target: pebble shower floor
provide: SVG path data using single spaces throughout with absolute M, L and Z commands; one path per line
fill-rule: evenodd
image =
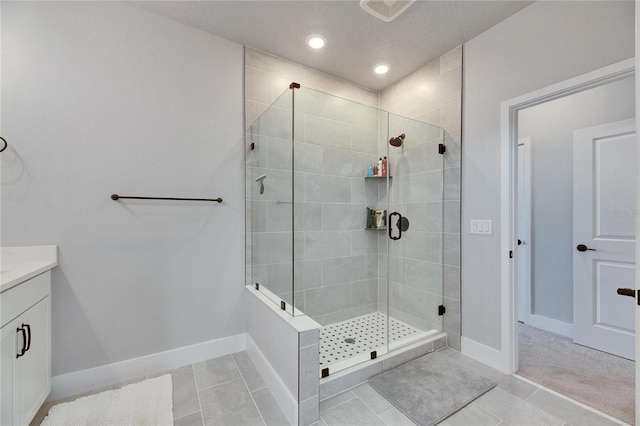
M 386 326 L 387 314 L 376 312 L 322 327 L 320 334 L 320 344 L 319 353 L 321 366 L 326 367 L 333 362 L 342 361 L 359 354 L 368 352 L 385 345 Z M 395 318 L 391 318 L 390 327 L 390 341 L 394 342 L 420 332 L 421 331 Z M 347 343 L 344 339 L 353 339 L 353 343 Z

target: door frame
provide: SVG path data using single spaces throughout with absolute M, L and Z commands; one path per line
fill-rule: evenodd
M 518 369 L 517 304 L 516 294 L 517 254 L 516 246 L 517 240 L 517 172 L 518 112 L 521 110 L 629 77 L 635 74 L 635 57 L 614 64 L 514 98 L 501 103 L 501 252 L 501 344 L 499 369 L 509 374 L 515 373 Z M 511 252 L 514 258 L 509 258 Z
M 523 312 L 517 312 L 518 316 L 518 321 L 521 317 L 525 324 L 530 324 L 532 312 L 531 277 L 532 237 L 531 228 L 532 204 L 532 196 L 531 137 L 522 137 L 517 140 L 516 151 L 521 144 L 525 154 L 523 176 L 525 192 L 524 191 L 523 210 L 520 212 L 516 205 L 517 215 L 523 219 L 524 231 L 523 235 L 518 236 L 516 231 L 516 239 L 523 238 L 524 268 L 524 283 L 517 282 L 517 288 L 516 293 L 518 300 L 524 307 Z M 516 169 L 516 180 L 520 171 Z M 516 274 L 518 271 L 518 265 L 516 265 Z M 521 295 L 518 291 L 523 290 Z M 519 263 L 520 258 L 516 257 Z M 516 194 L 517 197 L 522 194 Z

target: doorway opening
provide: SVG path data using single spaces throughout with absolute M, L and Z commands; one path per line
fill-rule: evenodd
M 616 199 L 613 182 L 634 181 L 630 192 L 635 194 L 635 178 L 631 178 L 614 165 L 628 157 L 635 162 L 635 153 L 616 154 L 623 131 L 616 129 L 609 135 L 602 134 L 591 139 L 592 147 L 586 151 L 597 153 L 587 161 L 574 152 L 574 131 L 578 138 L 588 132 L 635 116 L 633 60 L 624 62 L 503 103 L 503 171 L 508 173 L 509 179 L 503 179 L 502 248 L 513 254 L 514 261 L 504 261 L 502 265 L 503 313 L 503 342 L 507 342 L 505 360 L 509 372 L 519 374 L 535 382 L 630 423 L 634 421 L 633 381 L 631 385 L 630 413 L 608 412 L 571 392 L 571 378 L 564 375 L 558 382 L 566 388 L 556 388 L 542 378 L 545 374 L 558 378 L 551 368 L 545 371 L 544 362 L 547 357 L 556 366 L 559 360 L 552 361 L 554 353 L 563 361 L 578 356 L 572 364 L 585 364 L 579 360 L 580 353 L 568 356 L 557 349 L 547 353 L 535 351 L 552 347 L 552 338 L 559 338 L 559 345 L 602 353 L 608 346 L 591 349 L 573 343 L 579 321 L 574 320 L 574 312 L 583 313 L 581 294 L 595 295 L 588 314 L 595 314 L 596 328 L 620 331 L 632 340 L 630 346 L 633 353 L 635 338 L 633 327 L 634 307 L 625 306 L 634 300 L 611 293 L 609 280 L 618 286 L 623 278 L 632 277 L 628 285 L 635 288 L 635 228 L 623 235 L 618 227 L 626 212 L 631 217 L 626 221 L 635 224 L 635 197 L 631 208 L 619 208 L 613 204 L 623 204 L 628 192 Z M 590 205 L 583 210 L 574 207 L 574 178 L 579 183 L 586 178 L 574 167 L 577 160 L 579 166 L 596 164 L 596 187 L 578 189 L 579 193 L 595 194 L 595 201 L 610 203 L 595 209 Z M 592 246 L 606 244 L 608 240 L 626 241 L 633 249 L 630 259 L 605 259 L 602 254 L 609 249 L 593 252 Z M 588 211 L 596 211 L 596 216 L 585 220 L 596 225 L 586 233 L 596 235 L 585 244 L 586 251 L 578 250 L 580 234 L 575 227 Z M 597 285 L 593 288 L 574 290 L 574 267 L 588 266 L 595 279 L 581 279 Z M 626 108 L 610 106 L 624 92 L 630 99 L 622 100 Z M 611 369 L 617 358 L 612 361 L 602 361 L 602 367 Z M 626 144 L 635 150 L 635 133 Z M 576 379 L 573 387 L 582 386 L 581 379 Z M 602 392 L 602 380 L 594 387 Z M 631 361 L 630 377 L 634 375 L 634 367 Z M 538 377 L 529 371 L 537 368 Z M 606 167 L 613 167 L 605 177 Z M 614 192 L 612 200 L 605 199 Z
M 518 113 L 518 215 L 517 277 L 518 295 L 518 374 L 630 424 L 634 418 L 634 391 L 635 321 L 634 299 L 616 294 L 617 286 L 633 286 L 635 275 L 635 198 L 636 185 L 634 116 L 635 112 L 634 79 L 629 77 L 525 109 Z

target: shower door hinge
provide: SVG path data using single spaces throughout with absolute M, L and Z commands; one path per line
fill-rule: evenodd
M 438 308 L 438 314 L 439 316 L 443 316 L 446 312 L 446 309 L 444 305 L 439 305 Z
M 324 378 L 329 376 L 329 368 L 323 368 L 321 371 L 321 378 Z
M 377 358 L 377 351 L 372 351 L 370 354 L 370 356 L 372 360 Z
M 255 289 L 258 290 L 259 290 L 259 285 L 260 287 L 259 283 L 256 282 L 255 285 Z
M 250 145 L 250 150 L 254 150 L 255 148 L 255 144 L 253 141 Z
M 509 251 L 509 258 L 512 259 L 513 257 L 513 251 Z
M 286 303 L 285 301 L 281 301 L 280 306 L 282 310 L 286 310 Z
M 443 144 L 439 144 L 438 147 L 438 153 L 440 154 L 444 154 L 446 151 L 446 146 Z

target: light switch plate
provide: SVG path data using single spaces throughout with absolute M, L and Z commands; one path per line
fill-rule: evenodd
M 492 220 L 470 220 L 470 233 L 473 234 L 492 235 Z

